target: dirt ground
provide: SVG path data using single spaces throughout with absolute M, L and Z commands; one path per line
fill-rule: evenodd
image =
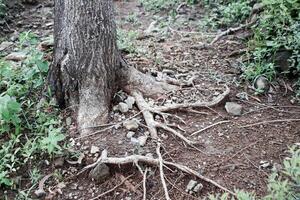
M 197 146 L 201 152 L 185 145 L 182 141 L 163 130 L 159 130 L 159 136 L 162 140 L 164 160 L 183 164 L 195 170 L 231 190 L 238 189 L 256 192 L 258 196 L 263 196 L 266 192 L 267 179 L 271 172 L 273 167 L 280 169 L 283 160 L 287 155 L 288 147 L 300 141 L 300 123 L 288 119 L 300 119 L 300 106 L 290 102 L 293 94 L 286 86 L 292 84 L 287 80 L 281 79 L 271 84 L 271 88 L 268 94 L 255 95 L 250 83 L 245 82 L 240 79 L 241 71 L 240 67 L 244 56 L 234 54 L 240 50 L 244 49 L 243 39 L 249 32 L 241 31 L 229 36 L 225 36 L 212 46 L 206 46 L 210 39 L 214 37 L 215 32 L 198 31 L 198 22 L 203 18 L 203 10 L 201 6 L 185 8 L 173 23 L 162 26 L 168 16 L 161 14 L 155 15 L 145 11 L 136 0 L 115 1 L 118 27 L 130 31 L 139 31 L 138 39 L 134 41 L 137 48 L 137 53 L 129 54 L 124 51 L 124 56 L 128 63 L 147 73 L 154 74 L 164 70 L 168 70 L 177 74 L 196 72 L 200 74 L 191 90 L 169 94 L 164 100 L 181 101 L 192 98 L 203 100 L 209 100 L 221 93 L 224 89 L 225 83 L 232 90 L 226 102 L 234 102 L 243 106 L 243 114 L 239 116 L 233 116 L 227 113 L 224 107 L 225 102 L 218 106 L 211 108 L 178 111 L 171 114 L 179 116 L 182 120 L 168 118 L 169 123 L 181 128 L 184 135 L 199 142 Z M 100 199 L 143 199 L 143 177 L 134 165 L 114 166 L 111 177 L 104 182 L 98 184 L 90 180 L 87 173 L 75 176 L 83 167 L 96 161 L 99 153 L 90 154 L 91 146 L 99 147 L 100 152 L 104 149 L 108 150 L 110 156 L 122 157 L 128 155 L 136 154 L 145 155 L 150 153 L 155 157 L 156 142 L 148 138 L 145 147 L 137 147 L 126 135 L 128 131 L 122 126 L 113 128 L 92 136 L 81 138 L 76 129 L 74 119 L 68 131 L 68 138 L 75 141 L 75 150 L 85 154 L 82 164 L 78 165 L 73 165 L 67 162 L 61 166 L 44 167 L 44 175 L 57 171 L 63 175 L 60 181 L 65 183 L 61 193 L 51 199 L 91 199 L 117 185 L 126 177 L 133 174 L 124 184 Z M 23 31 L 32 30 L 43 39 L 53 33 L 53 3 L 43 1 L 39 5 L 27 6 L 20 11 L 6 29 L 9 33 L 8 39 Z M 165 176 L 171 199 L 203 199 L 209 194 L 223 193 L 222 191 L 208 183 L 174 169 L 165 169 Z M 158 167 L 141 165 L 142 168 L 151 167 L 147 179 L 147 199 L 164 199 L 164 192 L 160 180 Z M 111 111 L 111 123 L 117 123 L 138 113 L 139 109 L 135 107 L 125 114 Z M 203 184 L 203 188 L 197 193 L 189 194 L 184 190 L 191 179 Z M 145 32 L 153 21 L 157 21 L 158 30 L 146 36 Z M 50 178 L 46 184 L 46 188 L 53 189 L 59 181 Z M 136 132 L 135 137 L 142 136 L 148 129 L 141 125 Z M 194 132 L 219 122 L 220 123 L 193 136 L 189 136 Z M 128 15 L 134 15 L 137 21 L 133 23 L 128 20 Z M 71 113 L 64 111 L 64 115 L 73 117 Z M 144 123 L 142 116 L 138 116 L 142 124 Z M 287 120 L 277 122 L 271 120 Z

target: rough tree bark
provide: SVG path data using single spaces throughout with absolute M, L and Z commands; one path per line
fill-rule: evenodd
M 128 66 L 122 61 L 116 45 L 116 27 L 114 17 L 113 0 L 55 0 L 54 38 L 55 42 L 54 60 L 50 71 L 49 80 L 60 107 L 76 107 L 78 114 L 77 120 L 80 130 L 85 130 L 85 127 L 93 126 L 101 124 L 107 120 L 112 96 L 115 88 L 119 85 L 129 92 L 134 90 L 138 90 L 143 93 L 149 95 L 153 95 L 174 89 L 175 87 L 165 83 L 156 82 L 153 78 L 145 75 L 134 68 Z M 120 82 L 116 83 L 116 76 Z

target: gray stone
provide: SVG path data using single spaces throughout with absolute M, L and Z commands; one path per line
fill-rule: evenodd
M 61 157 L 56 159 L 55 159 L 53 163 L 55 167 L 63 167 L 64 165 L 64 161 L 65 161 L 63 157 Z
M 133 137 L 131 139 L 131 143 L 134 145 L 138 145 L 139 143 L 138 139 Z
M 138 141 L 140 146 L 144 146 L 146 144 L 148 137 L 146 136 L 140 136 L 139 138 L 138 136 Z
M 236 116 L 240 116 L 242 114 L 243 108 L 242 106 L 234 102 L 226 102 L 225 107 L 226 111 L 230 114 Z
M 196 193 L 203 189 L 203 185 L 200 183 L 198 183 L 193 189 L 194 192 Z
M 255 78 L 254 83 L 254 87 L 258 92 L 262 92 L 264 93 L 269 91 L 270 86 L 269 82 L 267 78 L 263 76 L 257 76 L 259 77 Z
M 130 110 L 131 109 L 132 109 L 135 102 L 135 101 L 134 97 L 130 96 L 128 96 L 128 97 L 125 101 L 125 102 Z
M 126 136 L 126 137 L 130 139 L 131 138 L 135 135 L 135 132 L 131 131 L 129 131 Z
M 131 119 L 133 120 L 130 120 L 123 122 L 123 126 L 128 130 L 136 130 L 139 126 L 138 121 L 135 119 Z
M 14 52 L 10 54 L 5 57 L 5 60 L 13 61 L 17 61 L 16 62 L 25 60 L 27 56 L 26 55 L 25 53 L 21 52 Z
M 190 180 L 186 188 L 186 192 L 192 191 L 195 186 L 197 185 L 197 181 L 193 180 Z
M 90 152 L 92 154 L 94 154 L 100 151 L 99 147 L 93 146 L 92 145 Z
M 125 113 L 129 111 L 129 108 L 127 104 L 122 102 L 118 104 L 118 110 L 123 113 Z
M 253 5 L 252 12 L 253 13 L 257 13 L 263 10 L 264 6 L 264 4 L 262 3 L 256 3 Z
M 71 117 L 67 117 L 66 120 L 66 125 L 69 126 L 72 124 L 72 118 Z
M 1 43 L 0 46 L 0 51 L 2 51 L 9 47 L 9 46 L 13 45 L 13 42 L 9 42 L 5 41 Z
M 103 163 L 101 163 L 97 165 L 94 169 L 90 171 L 89 175 L 89 179 L 90 178 L 94 180 L 99 183 L 99 182 L 103 182 L 104 181 L 110 176 L 110 172 L 109 167 L 105 164 Z

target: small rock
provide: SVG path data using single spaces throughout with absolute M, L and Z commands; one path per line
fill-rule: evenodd
M 146 144 L 148 137 L 146 136 L 142 136 L 138 137 L 138 142 L 140 146 L 144 146 Z
M 240 116 L 242 114 L 243 108 L 242 106 L 234 102 L 226 102 L 225 107 L 226 111 L 230 114 L 234 115 L 235 116 Z
M 93 146 L 92 145 L 90 152 L 92 154 L 94 154 L 100 151 L 99 147 Z
M 271 164 L 267 161 L 260 161 L 260 167 L 263 168 L 267 168 L 271 166 Z
M 191 180 L 190 180 L 186 188 L 186 192 L 192 191 L 195 186 L 197 185 L 197 181 Z
M 63 167 L 64 165 L 64 161 L 65 161 L 63 157 L 61 157 L 56 159 L 55 159 L 53 163 L 55 167 Z
M 119 140 L 118 143 L 119 145 L 123 144 L 123 141 Z
M 131 138 L 135 135 L 135 132 L 131 131 L 129 131 L 126 136 L 126 137 L 130 139 Z
M 254 85 L 253 85 L 255 89 L 259 92 L 263 92 L 264 93 L 269 91 L 270 86 L 269 82 L 267 78 L 263 76 L 260 76 L 256 77 L 254 81 Z
M 139 140 L 136 138 L 133 137 L 130 139 L 132 144 L 135 145 L 139 144 Z
M 118 104 L 118 110 L 123 113 L 125 113 L 129 111 L 129 108 L 127 104 L 122 102 Z
M 193 189 L 194 192 L 196 193 L 200 191 L 201 189 L 202 191 L 203 185 L 200 183 L 198 183 Z
M 236 96 L 238 98 L 242 100 L 249 100 L 248 94 L 245 92 L 239 92 L 241 93 L 237 93 Z
M 157 21 L 152 21 L 154 22 L 151 22 L 149 26 L 144 32 L 145 35 L 152 35 L 150 34 L 156 31 L 157 31 L 159 30 L 155 27 L 157 23 Z
M 72 124 L 72 118 L 71 117 L 67 117 L 66 120 L 66 125 L 69 126 Z
M 109 167 L 105 164 L 103 163 L 98 164 L 93 170 L 89 173 L 89 178 L 93 179 L 94 180 L 99 183 L 100 182 L 102 182 L 107 179 L 110 175 Z
M 0 46 L 0 51 L 2 51 L 9 47 L 9 46 L 13 45 L 13 42 L 9 42 L 5 41 L 1 43 Z
M 40 189 L 39 189 L 34 192 L 37 197 L 40 198 L 46 195 L 46 192 L 44 190 Z
M 262 3 L 255 3 L 253 6 L 252 11 L 253 15 L 255 13 L 257 13 L 263 10 L 264 6 L 264 4 Z
M 25 53 L 21 52 L 14 52 L 10 54 L 5 57 L 5 60 L 13 61 L 17 61 L 16 62 L 25 60 L 27 56 L 26 55 Z
M 138 121 L 135 119 L 131 119 L 133 120 L 130 120 L 123 122 L 123 126 L 128 130 L 136 130 L 139 126 Z
M 135 101 L 134 97 L 130 96 L 128 96 L 128 97 L 125 101 L 125 102 L 130 110 L 131 109 L 132 109 L 135 102 Z

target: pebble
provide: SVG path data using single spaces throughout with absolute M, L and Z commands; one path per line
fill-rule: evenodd
M 243 108 L 242 106 L 234 102 L 226 102 L 225 107 L 226 111 L 230 114 L 236 116 L 240 116 L 242 114 Z
M 139 125 L 137 120 L 135 119 L 131 119 L 133 120 L 130 120 L 123 122 L 123 126 L 128 130 L 134 130 L 138 129 Z
M 102 163 L 101 163 L 97 165 L 94 169 L 90 171 L 89 176 L 89 178 L 93 179 L 97 182 L 100 183 L 98 182 L 103 182 L 104 180 L 110 176 L 110 172 L 109 168 L 106 164 Z
M 125 101 L 125 102 L 130 110 L 131 109 L 132 109 L 135 102 L 135 98 L 131 96 L 128 96 L 126 100 Z
M 93 146 L 92 145 L 90 152 L 92 154 L 94 154 L 100 151 L 99 147 Z
M 119 103 L 117 108 L 120 112 L 125 113 L 129 111 L 129 108 L 127 104 L 122 102 Z
M 254 81 L 254 85 L 253 85 L 255 89 L 259 92 L 263 92 L 264 93 L 269 91 L 270 87 L 270 86 L 269 82 L 267 78 L 263 76 L 258 76 Z
M 142 136 L 138 137 L 138 142 L 140 146 L 144 146 L 146 144 L 148 137 L 146 136 Z
M 131 131 L 129 131 L 126 136 L 126 137 L 130 139 L 131 138 L 135 135 L 135 132 Z
M 0 46 L 0 51 L 2 51 L 9 47 L 10 46 L 14 44 L 11 42 L 10 42 L 5 41 L 1 43 Z
M 192 191 L 195 186 L 197 185 L 197 181 L 193 180 L 190 180 L 186 188 L 186 192 Z

